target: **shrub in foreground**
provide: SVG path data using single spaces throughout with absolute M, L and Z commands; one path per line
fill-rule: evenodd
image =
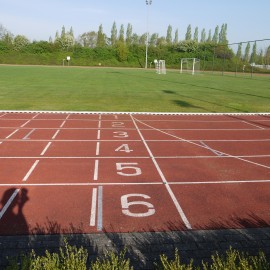
M 87 264 L 88 254 L 87 250 L 82 247 L 78 249 L 77 247 L 69 245 L 67 241 L 65 240 L 64 248 L 60 248 L 58 253 L 51 253 L 46 250 L 45 255 L 41 256 L 36 255 L 35 251 L 32 251 L 29 256 L 24 256 L 20 258 L 20 262 L 18 265 L 18 258 L 12 260 L 6 270 L 89 270 L 131 270 L 135 269 L 130 265 L 130 260 L 126 258 L 126 248 L 118 254 L 112 252 L 108 253 L 102 258 L 97 258 L 97 260 L 90 263 L 90 267 L 88 269 Z M 153 265 L 153 269 L 164 270 L 243 270 L 261 270 L 270 269 L 270 264 L 267 260 L 264 253 L 260 252 L 258 256 L 250 256 L 246 253 L 240 252 L 231 248 L 224 255 L 220 255 L 217 253 L 211 257 L 211 262 L 208 263 L 202 262 L 200 266 L 195 266 L 192 259 L 188 264 L 184 264 L 181 262 L 179 253 L 177 249 L 175 251 L 175 255 L 174 259 L 170 260 L 168 258 L 165 254 L 160 255 L 160 264 Z

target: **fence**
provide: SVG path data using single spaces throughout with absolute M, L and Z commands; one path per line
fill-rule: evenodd
M 261 39 L 263 40 L 258 40 L 241 42 L 228 44 L 224 45 L 220 44 L 212 46 L 212 55 L 206 55 L 206 53 L 201 53 L 200 57 L 201 59 L 201 71 L 210 71 L 223 75 L 228 72 L 232 73 L 236 76 L 252 76 L 258 73 L 266 73 L 270 75 L 270 39 Z

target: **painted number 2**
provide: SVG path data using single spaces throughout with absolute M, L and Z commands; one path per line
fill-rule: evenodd
M 133 217 L 147 217 L 155 214 L 155 210 L 153 205 L 150 203 L 146 201 L 133 201 L 129 202 L 129 198 L 136 197 L 141 197 L 144 199 L 151 199 L 148 195 L 142 194 L 126 194 L 128 195 L 123 195 L 121 198 L 122 213 L 125 215 Z M 132 207 L 134 205 L 141 205 L 146 207 L 146 211 L 138 213 L 139 212 L 132 212 L 130 209 L 131 205 Z

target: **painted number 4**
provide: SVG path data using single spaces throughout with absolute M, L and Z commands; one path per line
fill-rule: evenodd
M 150 203 L 146 201 L 131 201 L 130 203 L 128 199 L 134 197 L 141 197 L 144 199 L 151 199 L 148 195 L 142 194 L 126 194 L 128 195 L 123 195 L 121 198 L 122 213 L 125 215 L 132 217 L 148 217 L 155 214 L 155 210 L 153 205 Z M 130 209 L 131 206 L 135 206 L 137 205 L 141 205 L 145 207 L 146 207 L 146 211 L 142 212 L 132 212 Z

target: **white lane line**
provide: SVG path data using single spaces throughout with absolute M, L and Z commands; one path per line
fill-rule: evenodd
M 34 119 L 38 116 L 39 116 L 40 113 L 38 113 L 31 118 Z
M 100 130 L 101 126 L 101 121 L 99 121 L 98 123 L 98 127 Z
M 247 121 L 241 121 L 247 124 L 255 127 L 263 130 L 266 129 L 258 125 L 251 123 Z
M 30 169 L 25 176 L 22 181 L 25 181 L 23 182 L 27 181 L 30 176 L 34 170 L 37 165 L 38 165 L 39 161 L 40 160 L 36 160 Z
M 92 226 L 92 227 L 96 225 L 96 214 L 97 198 L 97 188 L 93 188 L 92 197 L 91 209 L 90 220 L 90 226 Z
M 100 140 L 100 135 L 101 131 L 99 129 L 97 132 L 97 140 Z
M 0 212 L 0 221 L 7 210 L 8 208 L 11 204 L 14 199 L 17 195 L 20 190 L 21 189 L 16 189 L 11 196 Z
M 98 207 L 97 224 L 97 229 L 98 231 L 102 231 L 103 225 L 103 188 L 104 187 L 100 186 L 98 188 Z
M 141 132 L 138 127 L 136 122 L 132 115 L 130 115 L 135 126 L 146 148 L 157 170 L 167 190 L 170 195 L 173 202 L 179 214 L 187 229 L 192 229 L 192 227 L 187 218 L 183 210 L 173 192 L 169 184 L 159 166 L 157 162 L 143 136 Z
M 43 156 L 46 152 L 50 146 L 52 142 L 48 142 L 48 143 L 43 150 L 40 155 Z
M 29 137 L 35 130 L 36 129 L 32 129 L 24 138 L 23 136 L 23 140 L 27 140 L 31 138 Z
M 61 125 L 60 124 L 60 128 L 61 128 L 65 125 L 66 121 L 67 120 L 63 121 Z
M 8 114 L 6 113 L 4 113 L 4 114 L 0 116 L 0 118 Z
M 24 127 L 30 122 L 32 121 L 30 120 L 28 120 L 28 121 L 21 125 L 20 127 Z
M 98 180 L 98 172 L 99 164 L 99 160 L 95 160 L 94 171 L 94 175 L 93 180 L 96 181 Z
M 52 139 L 55 139 L 58 134 L 60 131 L 59 129 L 58 129 L 53 136 Z
M 12 133 L 6 137 L 7 140 L 9 138 L 17 132 L 20 130 L 18 129 L 14 131 Z
M 213 153 L 218 156 L 223 156 L 223 153 L 222 153 L 218 151 L 213 149 L 202 141 L 199 142 Z
M 100 114 L 99 113 L 99 118 L 97 119 L 101 120 L 102 115 Z
M 100 152 L 100 142 L 97 142 L 96 149 L 96 156 L 99 156 Z
M 185 139 L 174 135 L 166 132 L 162 130 L 158 129 L 154 127 L 149 126 L 151 125 L 146 124 L 143 122 L 134 118 L 134 120 L 135 120 L 140 123 L 151 128 L 153 130 L 155 130 L 167 135 L 171 137 L 179 139 L 181 141 L 186 142 L 190 144 L 198 146 L 205 149 L 209 149 L 208 148 L 200 144 L 193 142 L 195 141 L 187 140 Z M 221 151 L 217 151 L 219 152 L 225 156 L 237 159 L 245 162 L 248 163 L 258 166 L 263 167 L 269 169 L 270 169 L 270 166 L 268 166 L 255 162 L 242 158 L 238 156 L 234 156 Z M 133 118 L 132 115 L 130 116 Z
M 214 184 L 214 185 L 218 184 L 223 185 L 231 185 L 236 184 L 234 185 L 245 184 L 259 184 L 257 183 L 266 184 L 270 184 L 270 179 L 265 179 L 267 180 L 235 180 L 213 181 L 198 181 L 174 182 L 170 182 L 170 185 L 209 185 Z M 83 183 L 79 183 L 75 182 L 76 183 L 41 183 L 37 184 L 29 183 L 23 183 L 19 185 L 22 187 L 62 187 L 60 186 L 66 187 L 64 186 L 70 187 L 74 186 L 89 187 L 95 187 L 100 186 L 100 183 L 91 183 L 87 182 Z M 159 181 L 160 182 L 133 182 L 135 183 L 129 182 L 126 183 L 122 182 L 102 183 L 102 186 L 139 186 L 137 185 L 146 186 L 158 186 L 165 185 Z M 1 183 L 0 187 L 14 187 L 14 184 L 6 183 Z

